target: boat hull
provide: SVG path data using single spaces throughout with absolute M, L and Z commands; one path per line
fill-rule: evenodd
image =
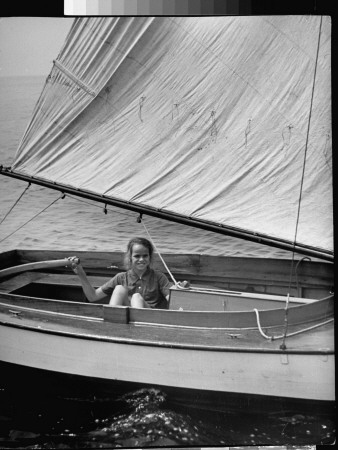
M 31 329 L 19 326 L 1 324 L 0 329 L 0 352 L 2 361 L 39 369 L 107 380 L 117 380 L 138 383 L 151 384 L 209 391 L 213 391 L 327 401 L 335 400 L 334 381 L 335 370 L 333 354 L 312 352 L 306 353 L 239 349 L 237 348 L 220 350 L 208 349 L 177 348 L 163 345 L 159 342 L 152 344 L 126 342 L 114 342 L 100 338 L 62 334 Z
M 51 401 L 56 398 L 67 401 L 91 404 L 96 402 L 107 404 L 121 401 L 121 407 L 126 404 L 124 399 L 130 396 L 151 392 L 166 400 L 166 408 L 185 408 L 227 413 L 231 412 L 236 413 L 274 414 L 278 415 L 293 414 L 318 414 L 335 417 L 335 402 L 309 400 L 305 399 L 294 399 L 274 396 L 270 397 L 258 395 L 199 390 L 188 388 L 181 388 L 156 384 L 135 383 L 123 381 L 102 379 L 49 371 L 13 364 L 0 362 L 1 378 L 1 387 L 21 398 L 28 397 L 34 399 L 37 395 Z M 18 383 L 18 380 L 25 380 L 25 383 Z
M 78 278 L 67 268 L 50 266 L 50 261 L 66 257 L 67 252 L 46 252 L 14 251 L 0 255 L 0 261 L 4 276 L 0 281 L 0 360 L 6 364 L 13 364 L 23 368 L 107 383 L 123 382 L 211 394 L 278 399 L 302 401 L 331 402 L 335 400 L 333 297 L 330 293 L 333 282 L 333 265 L 300 261 L 296 271 L 296 281 L 291 287 L 290 305 L 286 316 L 284 291 L 289 283 L 288 270 L 290 261 L 272 261 L 229 258 L 204 259 L 194 255 L 179 255 L 171 256 L 176 278 L 189 280 L 196 288 L 187 291 L 173 290 L 169 310 L 142 309 L 85 303 Z M 92 286 L 100 286 L 112 276 L 110 265 L 117 265 L 124 255 L 84 252 L 80 256 Z M 31 270 L 22 272 L 16 266 L 28 263 Z M 49 261 L 45 268 L 37 261 Z

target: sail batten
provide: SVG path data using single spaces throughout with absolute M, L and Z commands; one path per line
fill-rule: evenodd
M 292 243 L 297 229 L 297 246 L 333 251 L 332 177 L 331 156 L 331 25 L 329 17 L 299 16 L 229 17 L 88 18 L 76 20 L 36 107 L 30 124 L 17 152 L 13 166 L 15 172 L 112 199 L 120 199 L 123 204 L 131 203 L 157 211 L 165 211 L 195 223 L 211 224 L 231 230 L 246 230 L 249 236 L 272 237 L 273 242 Z M 78 85 L 77 79 L 95 95 L 90 95 Z M 300 206 L 298 200 L 304 172 Z M 320 43 L 318 39 L 321 21 L 322 25 Z M 316 69 L 315 90 L 312 80 Z
M 70 79 L 77 84 L 86 92 L 90 95 L 94 97 L 97 95 L 97 92 L 89 87 L 83 82 L 79 79 L 58 61 L 56 60 L 55 59 L 54 63 L 57 68 L 61 71 Z

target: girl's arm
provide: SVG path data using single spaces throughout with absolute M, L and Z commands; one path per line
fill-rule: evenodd
M 80 281 L 85 295 L 89 302 L 94 302 L 103 299 L 107 295 L 102 291 L 101 287 L 94 289 L 91 285 L 84 270 L 82 266 L 79 262 L 78 258 L 74 257 L 70 257 L 69 259 L 72 263 L 71 267 L 74 272 L 78 275 Z

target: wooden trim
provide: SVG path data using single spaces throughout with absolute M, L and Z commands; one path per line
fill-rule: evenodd
M 36 310 L 50 312 L 57 314 L 70 314 L 78 316 L 85 316 L 91 318 L 103 318 L 103 305 L 92 303 L 84 303 L 50 299 L 38 298 L 7 293 L 0 293 L 0 304 L 6 304 L 21 308 L 27 308 L 32 311 Z
M 232 345 L 222 345 L 212 344 L 206 345 L 202 344 L 170 342 L 164 339 L 160 341 L 139 339 L 122 337 L 112 331 L 111 335 L 103 335 L 92 333 L 83 333 L 83 328 L 78 330 L 71 327 L 69 331 L 59 330 L 54 330 L 40 327 L 39 329 L 36 325 L 29 325 L 24 323 L 19 319 L 16 323 L 12 322 L 4 321 L 0 319 L 0 327 L 19 328 L 17 329 L 27 330 L 31 332 L 59 336 L 64 336 L 73 339 L 90 340 L 95 341 L 108 342 L 125 345 L 132 345 L 150 347 L 155 347 L 188 350 L 199 350 L 208 352 L 235 353 L 275 354 L 312 355 L 334 355 L 334 350 L 331 348 L 306 349 L 308 348 L 292 348 L 282 349 L 278 346 L 270 347 L 264 346 L 236 346 L 236 341 L 231 339 Z
M 0 293 L 0 299 L 1 303 L 18 307 L 28 308 L 33 311 L 35 310 L 51 312 L 58 314 L 69 314 L 97 318 L 103 318 L 108 321 L 119 323 L 143 323 L 156 325 L 200 328 L 223 329 L 257 329 L 257 319 L 255 311 L 231 311 L 227 312 L 219 311 L 186 311 L 150 309 L 143 309 L 124 307 L 115 307 L 96 304 L 74 302 L 46 299 L 40 299 L 32 297 L 20 296 L 14 294 Z M 289 326 L 316 322 L 333 317 L 333 296 L 310 304 L 290 307 L 288 311 L 288 322 Z M 265 328 L 279 327 L 284 326 L 285 308 L 269 310 L 259 310 L 260 325 Z
M 243 271 L 246 279 L 263 279 L 267 282 L 274 280 L 289 282 L 290 271 L 291 267 L 291 260 L 286 259 L 258 258 L 232 257 L 194 254 L 178 254 L 163 253 L 162 256 L 173 273 L 184 275 L 188 273 L 192 275 L 200 276 L 230 278 L 234 279 L 239 278 L 243 278 Z M 123 252 L 104 252 L 76 251 L 75 254 L 80 257 L 83 266 L 102 270 L 113 265 L 119 270 L 125 270 L 123 263 Z M 333 273 L 334 267 L 332 263 L 302 260 L 299 264 L 298 269 L 298 278 L 306 278 L 309 282 L 316 283 L 320 278 L 324 282 L 333 278 Z M 18 259 L 17 263 L 21 264 L 49 259 L 57 259 L 69 257 L 75 251 L 47 250 L 30 250 L 18 249 L 16 252 Z M 154 258 L 154 266 L 161 270 L 165 270 L 159 257 L 155 253 Z
M 171 271 L 178 280 L 187 279 L 194 282 L 201 280 L 203 284 L 219 286 L 245 284 L 254 289 L 256 285 L 273 286 L 284 286 L 287 290 L 290 280 L 291 260 L 280 260 L 268 258 L 252 258 L 216 256 L 192 254 L 162 254 L 163 257 Z M 310 287 L 327 289 L 327 292 L 333 286 L 334 270 L 333 264 L 323 262 L 302 260 L 298 265 L 297 270 L 293 277 L 292 289 L 299 287 Z M 77 251 L 75 255 L 79 257 L 88 275 L 112 276 L 119 271 L 124 271 L 122 252 L 101 252 Z M 64 251 L 28 250 L 20 249 L 15 252 L 17 257 L 16 264 L 23 264 L 46 260 L 65 258 L 75 251 Z M 154 268 L 167 272 L 158 256 L 154 254 Z M 61 271 L 62 267 L 54 270 Z M 8 266 L 12 265 L 10 260 Z
M 103 306 L 103 317 L 105 321 L 116 323 L 122 323 L 126 324 L 129 323 L 129 307 L 125 306 Z
M 194 295 L 195 293 L 204 294 L 212 296 L 224 296 L 244 298 L 255 300 L 256 299 L 262 299 L 268 301 L 277 302 L 281 302 L 285 304 L 286 300 L 286 296 L 278 295 L 250 293 L 244 292 L 239 292 L 228 290 L 216 289 L 200 287 L 193 287 L 185 289 L 181 289 L 174 286 L 170 288 L 171 293 L 177 292 L 180 293 L 185 293 L 182 295 Z M 295 297 L 290 297 L 289 302 L 292 303 L 311 303 L 316 302 L 319 300 L 301 298 Z
M 162 325 L 209 328 L 239 329 L 244 328 L 248 329 L 253 328 L 257 328 L 257 319 L 256 314 L 253 309 L 250 311 L 210 311 L 190 311 L 147 309 L 130 308 L 130 322 L 139 323 L 145 323 L 157 325 Z M 333 316 L 333 296 L 310 304 L 290 307 L 288 311 L 288 321 L 289 325 L 303 324 L 328 318 Z M 280 327 L 284 325 L 285 313 L 285 308 L 259 311 L 261 326 L 265 328 Z

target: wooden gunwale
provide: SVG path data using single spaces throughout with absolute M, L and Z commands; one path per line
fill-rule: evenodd
M 163 312 L 160 310 L 152 310 L 154 311 L 130 308 L 129 315 L 130 322 L 136 322 L 164 324 L 171 325 L 173 320 L 176 325 L 186 326 L 201 326 L 201 319 L 204 319 L 204 324 L 207 323 L 212 327 L 223 328 L 244 328 L 257 327 L 257 319 L 254 309 L 247 311 L 190 311 L 168 310 Z M 288 321 L 289 325 L 294 325 L 308 323 L 312 321 L 316 321 L 333 316 L 333 305 L 332 298 L 330 297 L 314 303 L 289 307 L 288 313 Z M 265 328 L 277 327 L 284 323 L 285 312 L 285 308 L 279 308 L 259 311 L 260 321 L 261 325 Z
M 232 257 L 190 254 L 170 254 L 161 254 L 176 278 L 188 277 L 193 283 L 198 279 L 217 286 L 236 285 L 245 279 L 248 284 L 254 287 L 258 284 L 269 286 L 277 285 L 288 286 L 290 279 L 291 260 L 281 259 Z M 18 249 L 0 259 L 1 264 L 0 268 L 9 267 L 15 265 L 36 262 L 45 259 L 60 259 L 74 254 L 78 256 L 88 274 L 99 274 L 110 277 L 118 271 L 123 271 L 123 252 L 104 252 L 48 250 L 30 250 Z M 294 269 L 293 289 L 315 286 L 330 287 L 333 283 L 333 264 L 320 261 L 308 261 L 303 259 L 298 261 Z M 154 267 L 163 271 L 164 267 L 158 256 L 154 254 Z M 231 286 L 231 289 L 244 289 Z M 60 273 L 61 268 L 56 272 Z
M 192 295 L 196 293 L 207 293 L 210 295 L 225 295 L 225 294 L 229 297 L 254 298 L 258 299 L 263 297 L 270 301 L 282 302 L 285 304 L 286 300 L 286 296 L 279 295 L 263 294 L 252 293 L 244 292 L 240 292 L 228 290 L 216 289 L 200 287 L 195 287 L 180 289 L 176 287 L 173 287 L 170 289 L 179 291 L 184 292 L 188 295 Z M 289 303 L 313 303 L 319 301 L 316 299 L 306 299 L 299 297 L 289 297 Z
M 0 302 L 0 306 L 4 307 L 15 308 L 15 309 L 9 310 L 9 314 L 10 313 L 19 315 L 22 312 L 33 312 L 41 314 L 50 315 L 56 315 L 60 317 L 68 317 L 81 320 L 94 321 L 104 321 L 103 317 L 89 316 L 82 314 L 81 315 L 77 314 L 73 314 L 64 312 L 54 311 L 43 309 L 33 308 L 21 306 L 16 305 L 11 303 L 6 303 Z
M 67 287 L 79 286 L 79 282 L 76 276 L 72 275 L 25 271 L 21 273 L 15 270 L 12 277 L 0 283 L 0 291 L 9 292 L 33 283 L 36 285 L 45 285 L 43 284 Z M 211 296 L 226 295 L 229 297 L 240 298 L 264 299 L 270 301 L 283 302 L 285 305 L 286 295 L 278 295 L 259 293 L 252 293 L 216 288 L 210 288 L 202 286 L 195 286 L 195 285 L 188 288 L 180 289 L 174 285 L 171 289 L 173 291 L 183 292 L 188 296 L 196 293 L 201 294 L 207 293 Z M 289 297 L 289 303 L 312 303 L 319 300 L 300 297 Z M 107 277 L 90 276 L 89 278 L 94 286 L 99 286 L 110 278 Z M 21 281 L 24 276 L 24 282 Z M 18 280 L 17 287 L 16 284 L 16 280 Z
M 34 311 L 40 310 L 41 312 L 57 314 L 66 314 L 81 317 L 87 316 L 90 318 L 103 318 L 103 305 L 99 304 L 84 303 L 60 300 L 52 299 L 45 299 L 0 292 L 0 305 L 4 304 L 4 302 L 9 302 L 8 305 L 12 307 L 23 308 Z
M 67 317 L 81 320 L 101 322 L 105 321 L 104 317 L 98 316 L 90 316 L 60 312 L 43 309 L 34 308 L 16 305 L 15 303 L 6 303 L 0 302 L 0 306 L 17 309 L 8 310 L 9 313 L 18 315 L 22 312 L 32 312 L 41 314 L 52 315 L 62 317 Z M 227 327 L 197 326 L 172 324 L 152 322 L 135 321 L 126 322 L 136 326 L 161 327 L 169 327 L 185 329 L 211 330 L 215 330 L 231 332 L 248 331 L 257 330 L 257 326 L 234 328 L 236 327 Z M 282 329 L 282 324 L 271 326 L 264 326 L 264 330 L 269 330 Z M 303 325 L 301 322 L 293 326 L 297 326 Z M 129 307 L 123 307 L 121 308 L 129 309 Z M 60 301 L 61 304 L 66 302 Z M 325 316 L 324 320 L 328 320 Z M 318 319 L 313 322 L 318 322 Z M 116 310 L 116 307 L 112 308 Z
M 49 299 L 42 299 L 1 292 L 2 304 L 10 307 L 25 308 L 32 311 L 48 312 L 48 314 L 69 314 L 77 317 L 104 318 L 106 313 L 110 315 L 117 314 L 121 308 L 127 310 L 128 319 L 122 318 L 122 322 L 162 325 L 202 328 L 241 329 L 257 328 L 257 318 L 254 308 L 250 311 L 186 311 L 170 310 L 142 309 L 127 307 L 114 307 L 96 304 L 83 303 Z M 313 303 L 289 307 L 288 313 L 288 325 L 295 325 L 308 324 L 333 317 L 333 297 L 328 297 Z M 261 327 L 270 329 L 284 324 L 285 308 L 258 311 Z
M 324 348 L 315 349 L 309 348 L 305 349 L 299 348 L 293 348 L 281 349 L 278 341 L 264 341 L 264 346 L 260 345 L 243 346 L 229 345 L 209 345 L 192 342 L 174 342 L 170 340 L 164 340 L 156 339 L 159 333 L 155 333 L 153 340 L 143 339 L 140 334 L 141 327 L 132 326 L 136 331 L 136 337 L 118 336 L 120 330 L 113 336 L 108 336 L 105 327 L 98 333 L 97 323 L 86 323 L 88 329 L 88 325 L 95 326 L 93 332 L 90 329 L 85 332 L 81 329 L 76 328 L 75 318 L 69 317 L 67 319 L 70 323 L 70 330 L 61 329 L 55 324 L 48 324 L 44 324 L 44 329 L 39 324 L 42 322 L 35 320 L 35 324 L 22 323 L 20 318 L 13 318 L 21 322 L 16 322 L 3 320 L 0 315 L 0 326 L 20 329 L 43 334 L 68 337 L 67 338 L 116 343 L 130 345 L 188 350 L 197 350 L 219 352 L 252 353 L 275 354 L 322 355 L 334 355 L 334 349 L 322 347 Z M 233 338 L 223 336 L 223 340 L 229 339 L 234 342 Z M 177 335 L 177 328 L 174 333 Z M 129 327 L 124 324 L 124 328 Z M 252 331 L 257 335 L 258 332 Z M 101 324 L 105 325 L 103 320 Z
M 290 293 L 290 305 L 296 301 L 300 303 L 311 302 L 310 298 L 315 301 L 328 295 L 333 285 L 333 264 L 315 261 L 299 260 L 294 268 L 295 274 L 292 284 L 288 286 L 289 278 L 290 260 L 279 260 L 260 258 L 229 257 L 191 254 L 163 254 L 165 259 L 172 272 L 177 280 L 189 280 L 195 289 L 201 288 L 211 295 L 218 290 L 228 290 L 228 299 L 225 307 L 219 300 L 217 309 L 236 311 L 236 304 L 231 306 L 231 297 L 235 291 L 239 292 L 245 302 L 247 295 L 252 298 L 263 294 L 271 296 L 269 302 L 275 295 L 276 301 Z M 79 257 L 93 286 L 98 287 L 120 271 L 123 271 L 123 252 L 108 252 L 29 250 L 19 250 L 8 252 L 0 254 L 0 269 L 16 266 L 23 263 L 32 264 L 48 258 L 47 260 L 64 259 L 72 253 Z M 85 300 L 77 276 L 68 268 L 62 266 L 58 268 L 40 269 L 16 275 L 18 280 L 17 287 L 15 276 L 5 278 L 0 285 L 0 291 L 9 292 L 20 289 L 17 294 L 34 296 L 34 285 L 28 287 L 29 282 L 35 284 L 39 293 L 36 297 L 49 298 L 49 289 L 53 289 L 53 285 L 62 287 L 58 298 L 64 300 L 69 298 L 80 302 Z M 156 254 L 153 267 L 163 271 L 163 265 Z M 64 292 L 68 284 L 70 288 L 71 298 Z M 109 301 L 108 297 L 101 302 L 107 304 Z M 176 302 L 172 309 L 181 305 Z M 62 297 L 62 289 L 66 297 Z M 25 293 L 26 285 L 29 289 Z M 51 291 L 50 296 L 55 299 Z M 269 308 L 268 302 L 265 308 Z

